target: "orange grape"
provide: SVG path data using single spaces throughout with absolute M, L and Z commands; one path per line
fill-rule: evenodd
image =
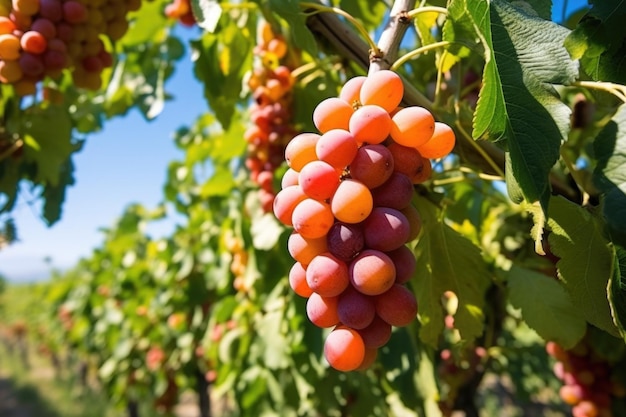
M 11 21 L 8 17 L 4 16 L 0 16 L 0 34 L 9 34 L 16 30 L 16 27 L 13 21 Z
M 298 172 L 308 163 L 317 159 L 318 159 L 315 151 L 317 142 L 320 138 L 320 135 L 313 133 L 301 133 L 293 138 L 287 145 L 285 149 L 285 159 L 289 167 Z
M 354 136 L 358 143 L 362 143 L 377 144 L 383 142 L 388 136 L 390 132 L 392 123 L 390 116 L 382 107 L 375 105 L 365 105 L 355 110 L 349 120 L 349 130 Z
M 348 268 L 345 262 L 336 257 L 329 252 L 326 252 L 315 257 L 307 267 L 306 274 L 306 279 L 309 286 L 313 291 L 324 297 L 331 297 L 338 296 L 349 286 Z
M 290 270 L 288 279 L 290 286 L 295 293 L 300 296 L 306 298 L 310 297 L 313 292 L 308 285 L 306 281 L 306 270 L 304 266 L 299 262 L 295 262 Z
M 394 264 L 390 257 L 381 251 L 370 249 L 366 249 L 357 256 L 349 266 L 349 271 L 350 281 L 355 288 L 362 293 L 368 295 L 376 295 L 381 294 L 388 290 L 394 284 L 396 272 Z
M 334 222 L 334 218 L 329 204 L 315 200 L 310 198 L 306 198 L 297 204 L 293 211 L 292 217 L 292 221 L 295 231 L 299 233 L 306 238 L 318 238 L 326 235 L 328 231 Z
M 360 92 L 363 84 L 367 78 L 366 76 L 357 76 L 348 80 L 341 89 L 338 97 L 348 103 L 354 107 L 356 104 L 360 105 Z
M 298 182 L 305 193 L 310 197 L 321 201 L 330 198 L 335 192 L 340 183 L 340 177 L 336 168 L 323 161 L 312 161 L 305 165 L 300 172 Z
M 356 139 L 349 131 L 341 129 L 332 129 L 322 135 L 316 145 L 316 152 L 318 159 L 326 162 L 338 169 L 343 169 L 351 163 L 358 151 L 358 145 Z
M 347 223 L 359 223 L 369 216 L 373 208 L 373 200 L 371 192 L 364 184 L 359 181 L 350 179 L 346 179 L 341 182 L 330 201 L 332 213 L 338 220 Z
M 333 327 L 339 323 L 339 319 L 337 311 L 338 297 L 324 297 L 315 292 L 312 292 L 307 301 L 306 306 L 307 316 L 312 323 L 318 327 L 323 328 Z
M 295 232 L 290 235 L 288 242 L 288 250 L 291 256 L 298 262 L 304 265 L 308 265 L 316 256 L 328 251 L 328 248 L 326 236 L 313 239 L 308 239 Z
M 330 366 L 337 370 L 345 372 L 355 370 L 362 364 L 365 358 L 365 348 L 363 340 L 357 331 L 345 326 L 339 326 L 332 331 L 327 337 L 324 344 L 324 355 Z
M 39 0 L 13 0 L 12 3 L 13 9 L 18 11 L 22 14 L 29 16 L 36 14 L 39 10 Z
M 298 185 L 298 181 L 299 173 L 291 168 L 288 168 L 284 173 L 281 179 L 281 188 L 285 188 L 291 185 Z
M 23 34 L 20 40 L 20 44 L 23 50 L 35 54 L 41 54 L 46 50 L 47 46 L 47 41 L 45 37 L 40 33 L 35 31 L 28 31 Z
M 382 107 L 386 112 L 390 112 L 396 108 L 401 102 L 404 92 L 402 80 L 398 74 L 389 70 L 381 70 L 368 76 L 361 88 L 360 93 L 360 100 L 363 105 L 373 104 Z
M 392 143 L 387 147 L 393 156 L 394 162 L 394 170 L 408 176 L 414 184 L 416 179 L 423 181 L 422 174 L 425 169 L 429 174 L 430 161 L 422 156 L 416 148 L 403 146 L 397 143 Z
M 411 106 L 400 110 L 393 116 L 392 121 L 390 135 L 394 141 L 404 146 L 411 147 L 417 147 L 426 143 L 432 137 L 435 127 L 435 120 L 431 113 L 425 108 L 417 106 Z
M 275 217 L 285 225 L 288 226 L 292 226 L 292 215 L 295 208 L 300 202 L 307 198 L 306 194 L 304 193 L 299 185 L 294 185 L 284 188 L 278 192 L 273 203 L 273 209 Z
M 436 122 L 432 136 L 427 142 L 421 145 L 417 146 L 417 148 L 421 155 L 425 158 L 437 159 L 448 155 L 453 150 L 455 143 L 455 134 L 451 127 L 444 123 Z
M 18 37 L 12 34 L 2 34 L 0 37 L 0 58 L 4 60 L 17 60 L 20 55 L 20 41 Z
M 356 370 L 365 370 L 370 368 L 372 364 L 376 361 L 378 353 L 378 349 L 376 348 L 370 348 L 366 347 L 363 361 Z
M 313 121 L 315 126 L 321 133 L 325 133 L 333 129 L 339 129 L 348 130 L 349 121 L 354 111 L 351 105 L 345 101 L 336 97 L 332 97 L 324 100 L 317 105 L 313 113 Z
M 23 75 L 22 69 L 17 61 L 10 61 L 0 60 L 0 81 L 4 83 L 14 83 L 21 79 Z
M 426 158 L 422 158 L 422 165 L 415 174 L 411 178 L 412 184 L 418 184 L 422 183 L 426 181 L 431 177 L 432 173 L 432 164 L 430 160 Z

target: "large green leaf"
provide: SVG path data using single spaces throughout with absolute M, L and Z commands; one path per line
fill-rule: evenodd
M 469 240 L 445 224 L 431 202 L 421 199 L 416 203 L 423 222 L 423 229 L 415 251 L 417 258 L 417 270 L 413 285 L 418 301 L 420 320 L 422 324 L 419 335 L 424 342 L 436 346 L 444 326 L 441 298 L 445 291 L 453 291 L 459 299 L 459 305 L 455 317 L 455 324 L 464 339 L 470 340 L 482 334 L 483 330 L 483 318 L 484 293 L 490 281 L 490 276 L 479 249 Z
M 512 305 L 521 310 L 523 318 L 530 327 L 546 340 L 551 340 L 555 341 L 565 348 L 572 348 L 584 336 L 587 326 L 580 309 L 574 305 L 571 297 L 559 282 L 552 278 L 534 271 L 513 266 L 507 275 L 509 291 L 509 298 Z
M 593 173 L 593 180 L 595 185 L 602 193 L 602 213 L 613 234 L 613 240 L 619 239 L 622 244 L 626 246 L 626 105 L 622 105 L 612 119 L 598 135 L 594 143 L 594 151 L 597 163 Z
M 592 7 L 589 11 L 581 20 L 565 41 L 565 45 L 573 58 L 581 60 L 584 69 L 594 80 L 626 83 L 626 24 L 626 2 L 619 0 L 590 0 Z
M 626 340 L 626 248 L 619 246 L 615 246 L 615 261 L 613 274 L 610 280 L 609 287 L 609 301 L 614 321 L 622 337 Z
M 558 275 L 571 295 L 575 305 L 581 312 L 588 322 L 609 333 L 617 335 L 618 333 L 612 319 L 607 296 L 607 285 L 613 272 L 614 256 L 608 242 L 602 234 L 602 227 L 599 221 L 583 208 L 560 197 L 554 197 L 550 202 L 549 216 L 547 223 L 551 231 L 548 237 L 551 250 L 560 259 L 557 263 Z
M 494 0 L 488 8 L 485 2 L 467 2 L 477 8 L 468 7 L 468 14 L 472 17 L 485 48 L 485 63 L 483 82 L 474 118 L 473 138 L 485 138 L 493 141 L 504 139 L 504 145 L 510 153 L 512 173 L 527 201 L 541 201 L 545 210 L 550 193 L 548 175 L 550 170 L 558 158 L 560 143 L 567 135 L 570 111 L 557 97 L 553 84 L 568 84 L 578 77 L 578 63 L 572 60 L 562 44 L 569 31 L 554 23 L 529 14 L 500 0 Z

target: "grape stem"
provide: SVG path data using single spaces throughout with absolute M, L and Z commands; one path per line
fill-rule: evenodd
M 609 82 L 591 81 L 578 81 L 571 84 L 571 86 L 576 86 L 586 88 L 596 89 L 608 92 L 614 95 L 624 102 L 626 103 L 626 86 L 619 84 Z
M 401 66 L 413 58 L 428 52 L 432 50 L 449 46 L 452 43 L 448 41 L 440 41 L 434 43 L 422 46 L 414 50 L 407 53 L 393 63 L 390 68 L 391 70 L 396 71 Z
M 317 3 L 307 2 L 301 2 L 299 6 L 309 9 L 315 9 L 311 12 L 307 11 L 303 12 L 308 16 L 320 13 L 333 13 L 341 16 L 351 23 L 366 41 L 369 45 L 370 49 L 370 54 L 377 56 L 381 54 L 381 52 L 376 44 L 369 35 L 367 31 L 358 20 L 356 20 L 353 16 L 341 9 L 336 7 L 326 6 Z
M 438 13 L 443 15 L 447 15 L 448 14 L 448 10 L 446 8 L 434 6 L 424 6 L 413 9 L 406 13 L 406 17 L 410 19 L 414 18 L 418 15 L 424 13 Z

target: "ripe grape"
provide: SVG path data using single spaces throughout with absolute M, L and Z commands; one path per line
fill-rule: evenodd
M 317 105 L 313 114 L 313 121 L 315 126 L 322 134 L 334 129 L 339 129 L 348 130 L 349 124 L 354 111 L 351 105 L 347 102 L 336 97 L 332 97 L 324 100 Z
M 363 294 L 350 286 L 339 296 L 338 305 L 337 309 L 339 318 L 342 324 L 354 329 L 362 329 L 368 326 L 373 321 L 376 311 L 374 301 L 372 297 Z
M 435 120 L 431 113 L 423 107 L 411 106 L 402 109 L 395 113 L 392 119 L 390 134 L 394 141 L 401 145 L 409 147 L 417 147 L 426 143 L 432 136 L 435 129 Z
M 405 245 L 402 246 L 392 251 L 386 253 L 392 260 L 396 269 L 396 284 L 403 284 L 407 282 L 411 279 L 416 268 L 416 259 L 414 253 Z
M 347 223 L 358 223 L 364 220 L 371 213 L 373 206 L 373 199 L 370 190 L 364 184 L 359 181 L 350 179 L 346 179 L 340 183 L 335 193 L 332 197 L 330 202 L 333 215 L 340 221 Z
M 86 7 L 81 3 L 77 1 L 73 0 L 70 0 L 63 2 L 62 7 L 63 17 L 65 21 L 71 24 L 76 24 L 81 23 L 86 21 L 88 16 L 88 11 Z
M 389 178 L 381 185 L 372 190 L 373 201 L 375 206 L 380 206 L 394 208 L 400 210 L 408 206 L 410 203 L 414 193 L 413 184 L 410 178 L 404 174 L 399 172 L 393 172 Z
M 44 65 L 42 57 L 39 55 L 35 55 L 31 53 L 25 52 L 20 55 L 18 62 L 24 74 L 25 75 L 33 78 L 37 78 L 43 75 L 44 71 Z
M 332 297 L 340 295 L 349 285 L 348 269 L 346 263 L 341 260 L 330 253 L 326 252 L 315 257 L 307 267 L 306 276 L 307 283 L 312 290 L 322 296 L 327 297 Z
M 366 348 L 378 348 L 383 346 L 390 340 L 392 332 L 392 326 L 377 315 L 375 315 L 371 323 L 366 327 L 357 331 L 362 337 Z
M 344 326 L 340 326 L 333 330 L 327 337 L 324 344 L 324 355 L 329 364 L 337 370 L 346 372 L 357 369 L 361 364 L 365 358 L 365 347 L 362 339 L 356 330 Z
M 299 262 L 295 262 L 290 270 L 288 278 L 290 286 L 295 293 L 300 296 L 306 298 L 310 297 L 314 291 L 308 286 L 306 279 L 306 270 L 304 266 Z
M 46 50 L 47 46 L 47 42 L 46 37 L 40 33 L 35 31 L 26 31 L 22 36 L 20 40 L 20 44 L 23 50 L 35 54 L 41 54 Z
M 365 353 L 364 358 L 362 362 L 356 370 L 365 370 L 369 368 L 375 361 L 377 358 L 378 353 L 378 349 L 374 348 L 369 348 L 365 347 Z
M 387 147 L 381 144 L 375 144 L 371 145 L 365 145 L 359 148 L 350 165 L 350 177 L 361 182 L 368 188 L 372 189 L 381 185 L 390 177 L 394 169 L 394 159 Z
M 391 118 L 387 112 L 382 107 L 375 105 L 365 105 L 355 110 L 349 120 L 349 126 L 348 130 L 352 133 L 358 143 L 362 143 L 377 144 L 383 142 L 388 136 L 390 132 L 392 123 Z
M 307 300 L 306 306 L 307 316 L 312 323 L 318 327 L 323 328 L 333 327 L 339 323 L 339 319 L 337 310 L 338 302 L 338 297 L 324 297 L 313 291 Z
M 293 138 L 288 144 L 285 149 L 285 158 L 289 167 L 298 172 L 308 163 L 317 159 L 316 150 L 316 145 L 320 137 L 320 135 L 313 133 L 301 133 Z
M 299 175 L 299 173 L 291 168 L 289 168 L 283 175 L 282 179 L 281 180 L 281 188 L 285 188 L 291 185 L 298 185 Z
M 63 13 L 62 2 L 59 0 L 40 0 L 40 8 L 39 12 L 40 16 L 53 22 L 58 22 L 63 18 Z
M 409 220 L 398 210 L 386 207 L 375 207 L 363 224 L 365 243 L 367 247 L 385 252 L 394 250 L 405 244 L 409 236 L 410 230 Z
M 360 92 L 360 100 L 363 105 L 373 104 L 382 107 L 386 112 L 390 112 L 396 108 L 400 103 L 403 97 L 404 91 L 402 80 L 398 74 L 389 70 L 381 70 L 369 75 L 362 85 Z
M 381 294 L 376 296 L 375 300 L 376 312 L 382 319 L 391 325 L 400 327 L 408 325 L 417 316 L 417 302 L 413 293 L 407 288 L 399 284 L 394 284 L 388 290 Z
M 360 92 L 363 84 L 367 78 L 366 76 L 357 76 L 348 80 L 341 89 L 338 97 L 348 103 L 354 107 L 356 104 L 360 105 Z
M 360 224 L 350 224 L 336 221 L 330 229 L 327 235 L 327 245 L 329 252 L 345 262 L 351 261 L 364 247 L 364 237 Z
M 455 134 L 451 127 L 441 122 L 435 122 L 434 131 L 431 138 L 423 144 L 416 146 L 421 155 L 425 158 L 435 159 L 445 157 L 453 150 L 455 143 Z
M 0 37 L 0 58 L 4 60 L 10 61 L 17 60 L 20 56 L 20 39 L 16 36 L 12 34 L 2 34 Z
M 304 265 L 308 265 L 316 256 L 328 251 L 328 248 L 326 236 L 313 239 L 308 239 L 293 231 L 288 240 L 288 250 L 293 259 Z
M 55 24 L 51 20 L 43 18 L 38 18 L 34 20 L 31 26 L 30 31 L 34 32 L 39 33 L 45 37 L 47 41 L 56 38 L 56 32 L 57 32 Z
M 298 182 L 305 193 L 310 197 L 319 200 L 325 200 L 333 196 L 340 183 L 339 174 L 335 168 L 324 161 L 316 160 L 309 163 L 302 168 L 299 175 Z
M 292 217 L 295 207 L 302 201 L 307 198 L 307 196 L 299 185 L 293 185 L 282 189 L 276 196 L 273 203 L 274 216 L 286 226 L 293 226 Z
M 430 169 L 430 161 L 422 157 L 420 153 L 414 148 L 401 145 L 397 143 L 392 143 L 387 147 L 393 156 L 394 162 L 394 170 L 402 173 L 408 176 L 414 184 L 415 183 L 414 178 L 421 178 L 422 171 Z
M 422 221 L 418 211 L 411 203 L 408 206 L 400 210 L 405 216 L 409 222 L 410 228 L 409 236 L 406 241 L 408 242 L 415 240 L 419 235 L 421 231 L 422 225 Z
M 349 267 L 349 275 L 350 281 L 355 288 L 362 293 L 368 295 L 376 295 L 381 294 L 388 290 L 394 284 L 396 272 L 395 267 L 391 258 L 383 252 L 371 249 L 366 249 L 359 254 L 352 262 Z
M 338 169 L 343 169 L 351 163 L 356 155 L 358 150 L 358 145 L 353 135 L 346 130 L 338 129 L 332 129 L 323 134 L 319 139 L 316 145 L 316 154 L 319 159 L 326 162 L 334 167 Z

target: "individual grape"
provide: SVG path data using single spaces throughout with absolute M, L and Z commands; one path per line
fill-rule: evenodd
M 363 105 L 373 104 L 382 107 L 386 112 L 390 112 L 396 108 L 401 102 L 404 92 L 402 80 L 398 74 L 389 70 L 381 70 L 369 75 L 363 84 L 360 90 L 360 100 Z
M 67 23 L 62 21 L 56 24 L 56 28 L 57 38 L 68 44 L 74 39 L 74 27 Z
M 393 172 L 394 166 L 394 160 L 391 153 L 383 144 L 375 144 L 371 145 L 363 145 L 357 152 L 350 165 L 350 174 L 351 178 L 360 181 L 367 187 L 372 189 L 381 185 L 390 177 Z
M 422 221 L 418 211 L 411 203 L 408 206 L 400 210 L 405 216 L 409 222 L 410 228 L 409 236 L 406 241 L 408 242 L 415 240 L 419 235 L 421 231 L 422 225 Z
M 426 143 L 432 136 L 435 129 L 435 121 L 433 116 L 427 109 L 417 106 L 410 106 L 400 110 L 393 116 L 390 133 L 393 140 L 398 144 L 409 147 L 417 147 Z
M 418 151 L 414 148 L 404 146 L 396 143 L 392 143 L 387 147 L 393 156 L 394 162 L 394 170 L 402 173 L 406 175 L 414 182 L 414 177 L 418 177 L 426 169 L 428 169 L 425 164 L 431 164 L 429 160 L 422 157 Z
M 373 199 L 370 190 L 364 184 L 359 181 L 350 179 L 346 179 L 341 182 L 330 201 L 332 213 L 338 220 L 347 223 L 358 223 L 364 220 L 371 213 L 373 206 Z
M 349 224 L 341 222 L 335 222 L 327 234 L 327 245 L 329 252 L 345 262 L 351 261 L 364 247 L 364 238 L 362 230 L 359 224 Z
M 51 20 L 43 18 L 38 18 L 34 20 L 31 26 L 30 31 L 34 32 L 39 33 L 45 37 L 48 42 L 56 37 L 56 26 Z M 25 35 L 28 33 L 30 32 L 26 32 Z
M 403 284 L 407 282 L 411 279 L 416 268 L 416 259 L 414 254 L 405 244 L 400 247 L 387 253 L 387 254 L 392 260 L 396 269 L 396 284 Z
M 391 258 L 383 252 L 371 249 L 366 249 L 359 254 L 352 262 L 349 267 L 349 275 L 350 281 L 355 288 L 362 293 L 368 295 L 376 295 L 381 294 L 388 290 L 394 284 L 396 272 L 395 267 Z
M 367 78 L 366 76 L 357 76 L 348 80 L 341 89 L 339 94 L 339 98 L 350 104 L 351 106 L 355 107 L 356 104 L 360 105 L 360 92 L 363 84 Z
M 436 122 L 434 127 L 434 131 L 431 138 L 423 144 L 417 145 L 417 149 L 424 158 L 437 159 L 447 156 L 453 150 L 455 143 L 455 134 L 451 127 L 444 123 Z
M 584 400 L 572 407 L 572 417 L 594 417 L 599 416 L 599 411 L 597 405 L 592 402 L 593 401 Z
M 10 61 L 17 60 L 20 56 L 20 39 L 16 36 L 12 34 L 2 34 L 0 37 L 0 58 L 4 60 Z
M 337 169 L 343 169 L 351 163 L 356 155 L 358 150 L 358 145 L 353 135 L 346 130 L 338 129 L 332 129 L 322 135 L 316 145 L 316 154 L 319 159 L 326 162 Z
M 315 151 L 317 143 L 320 137 L 320 135 L 313 133 L 301 133 L 293 138 L 287 145 L 285 151 L 285 158 L 289 167 L 298 172 L 308 163 L 318 159 Z
M 386 207 L 375 207 L 363 224 L 364 237 L 366 246 L 370 248 L 385 252 L 394 250 L 405 244 L 410 234 L 410 227 L 408 219 L 398 210 Z
M 42 76 L 44 72 L 44 65 L 43 60 L 41 56 L 26 52 L 25 52 L 20 55 L 18 62 L 24 74 L 25 75 L 33 78 L 37 78 Z
M 307 298 L 311 296 L 313 292 L 308 285 L 306 278 L 306 270 L 304 266 L 299 262 L 295 262 L 290 270 L 288 277 L 290 286 L 294 292 L 298 295 L 302 297 Z
M 275 217 L 282 223 L 287 226 L 293 226 L 292 220 L 293 212 L 295 208 L 299 203 L 307 198 L 307 196 L 299 185 L 294 185 L 282 189 L 276 196 L 273 203 L 273 209 Z
M 338 301 L 338 297 L 324 297 L 313 291 L 307 300 L 306 307 L 307 316 L 312 323 L 318 327 L 323 328 L 333 327 L 339 323 L 339 319 L 337 309 Z
M 559 395 L 564 402 L 572 406 L 578 404 L 585 396 L 584 390 L 583 390 L 582 386 L 578 385 L 562 385 L 559 390 Z
M 29 16 L 36 14 L 39 10 L 39 1 L 35 0 L 12 0 L 13 9 L 18 11 L 22 14 Z
M 315 257 L 307 267 L 306 276 L 307 282 L 310 288 L 315 292 L 325 297 L 332 297 L 340 295 L 349 285 L 348 269 L 346 263 L 328 252 L 326 252 Z
M 349 126 L 348 130 L 352 133 L 357 142 L 361 144 L 363 143 L 376 144 L 383 142 L 388 136 L 390 132 L 392 122 L 388 113 L 382 108 L 376 105 L 365 105 L 355 110 L 349 120 Z
M 376 313 L 371 323 L 366 327 L 357 331 L 361 336 L 364 342 L 365 348 L 378 348 L 384 346 L 390 340 L 392 332 L 392 326 L 380 318 Z
M 305 238 L 316 238 L 325 236 L 334 222 L 334 217 L 329 204 L 308 198 L 298 203 L 294 209 L 292 215 L 293 228 Z
M 312 161 L 305 165 L 300 172 L 298 182 L 304 191 L 308 196 L 317 200 L 326 200 L 333 196 L 340 183 L 340 178 L 336 169 L 326 162 L 317 160 L 318 161 Z
M 339 319 L 342 324 L 354 329 L 362 329 L 368 326 L 373 321 L 376 311 L 373 297 L 363 294 L 350 286 L 339 296 L 337 309 Z
M 71 24 L 77 24 L 82 23 L 86 21 L 88 16 L 88 11 L 86 7 L 81 3 L 77 1 L 73 0 L 69 0 L 62 3 L 63 19 L 67 22 Z
M 23 76 L 23 72 L 18 62 L 14 61 L 0 60 L 0 81 L 4 83 L 14 83 L 20 80 Z
M 326 236 L 314 239 L 308 239 L 303 237 L 299 234 L 294 232 L 289 236 L 288 243 L 288 250 L 292 258 L 303 265 L 307 265 L 317 256 L 328 251 L 328 248 Z
M 378 353 L 378 349 L 374 348 L 367 348 L 366 346 L 365 351 L 364 358 L 362 362 L 356 370 L 360 371 L 361 370 L 365 370 L 370 368 L 372 364 L 376 361 Z
M 0 34 L 10 34 L 14 32 L 17 29 L 13 21 L 11 21 L 8 17 L 4 16 L 0 16 Z
M 288 168 L 283 175 L 282 179 L 281 180 L 281 188 L 285 188 L 292 185 L 298 185 L 299 173 L 291 168 Z
M 382 319 L 391 325 L 399 327 L 408 325 L 412 320 L 416 318 L 417 312 L 417 301 L 413 293 L 407 288 L 399 284 L 393 284 L 387 291 L 375 297 L 376 312 Z
M 270 192 L 274 191 L 273 190 L 273 172 L 269 171 L 260 171 L 256 176 L 256 181 L 258 185 L 259 185 L 261 189 Z
M 410 203 L 414 194 L 413 184 L 410 178 L 404 174 L 399 172 L 393 172 L 389 178 L 381 185 L 371 190 L 375 207 L 378 206 L 388 207 L 400 210 L 408 206 Z
M 430 160 L 426 158 L 423 158 L 423 165 L 415 175 L 411 177 L 411 181 L 415 184 L 420 184 L 426 181 L 431 177 L 432 173 L 432 165 Z
M 284 38 L 277 34 L 274 38 L 269 41 L 267 46 L 267 50 L 275 55 L 278 59 L 282 58 L 286 55 L 287 51 L 287 44 Z
M 313 121 L 315 126 L 322 134 L 334 129 L 339 129 L 348 130 L 349 122 L 354 111 L 351 105 L 345 101 L 336 97 L 332 97 L 324 100 L 317 105 L 313 113 Z
M 44 52 L 47 47 L 47 41 L 45 37 L 40 33 L 35 31 L 28 31 L 23 34 L 20 40 L 20 44 L 23 50 L 30 53 L 35 54 L 40 54 Z
M 344 326 L 340 326 L 333 330 L 327 337 L 324 344 L 324 355 L 330 366 L 337 370 L 346 372 L 357 369 L 361 364 L 365 358 L 365 347 L 362 339 L 356 330 Z
M 62 2 L 59 0 L 40 0 L 40 6 L 39 15 L 43 18 L 47 19 L 55 23 L 60 21 L 63 17 L 63 13 Z

